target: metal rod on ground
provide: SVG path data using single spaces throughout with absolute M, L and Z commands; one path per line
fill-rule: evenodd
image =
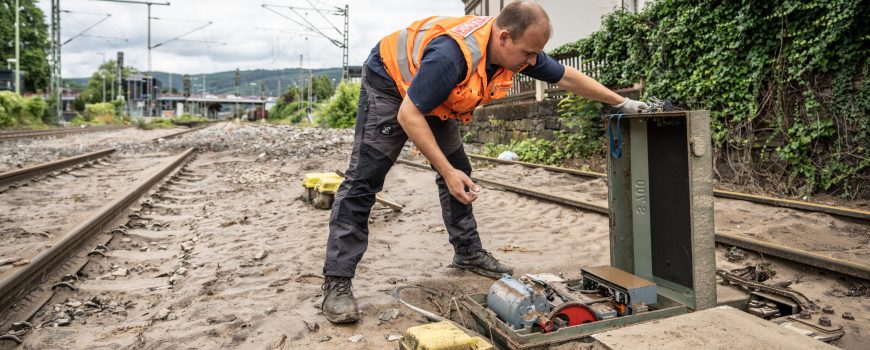
M 819 268 L 863 279 L 870 280 L 870 266 L 860 264 L 779 245 L 722 233 L 715 233 L 715 241 L 721 244 L 738 247 L 744 249 Z M 472 180 L 484 185 L 491 185 L 509 191 L 530 196 L 535 198 L 604 214 L 609 216 L 609 208 L 582 202 L 572 199 L 493 181 L 472 177 Z M 400 159 L 396 162 L 425 170 L 435 171 L 430 167 L 421 163 Z
M 808 211 L 822 212 L 828 214 L 868 221 L 870 221 L 870 211 L 825 205 L 794 200 L 783 199 L 742 193 L 724 190 L 714 189 L 714 196 L 724 198 L 742 200 L 775 206 Z M 477 155 L 471 154 L 468 157 L 472 159 L 512 165 L 520 165 L 532 168 L 539 168 L 556 172 L 565 173 L 592 178 L 606 178 L 606 174 L 593 172 L 588 172 L 579 170 L 560 167 L 543 165 L 525 162 L 505 160 Z

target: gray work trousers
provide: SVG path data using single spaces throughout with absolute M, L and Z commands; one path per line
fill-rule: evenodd
M 331 212 L 323 275 L 354 278 L 356 267 L 367 248 L 368 238 L 368 221 L 371 209 L 375 202 L 375 194 L 382 190 L 386 174 L 395 162 L 408 138 L 397 121 L 397 113 L 402 100 L 394 82 L 374 73 L 364 66 L 350 163 L 345 175 L 345 179 L 337 191 Z M 461 253 L 473 252 L 482 249 L 471 205 L 462 204 L 451 195 L 443 178 L 439 173 L 436 177 L 444 223 L 455 251 Z M 453 167 L 471 175 L 471 165 L 463 148 L 457 120 L 443 121 L 436 117 L 427 116 L 426 120 L 434 135 L 438 145 Z

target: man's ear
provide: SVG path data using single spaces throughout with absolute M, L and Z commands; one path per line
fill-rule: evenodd
M 506 30 L 503 29 L 498 32 L 498 41 L 501 46 L 507 45 L 506 44 L 508 39 L 512 39 L 510 33 Z

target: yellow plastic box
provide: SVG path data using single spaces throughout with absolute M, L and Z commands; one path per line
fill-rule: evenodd
M 400 343 L 400 349 L 405 350 L 494 350 L 494 347 L 485 340 L 479 337 L 471 337 L 451 323 L 445 321 L 412 327 L 407 329 Z

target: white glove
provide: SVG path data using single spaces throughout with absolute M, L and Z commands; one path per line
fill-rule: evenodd
M 630 99 L 626 97 L 620 104 L 614 105 L 614 107 L 619 109 L 622 113 L 627 114 L 637 114 L 641 111 L 649 108 L 649 105 L 647 103 Z

